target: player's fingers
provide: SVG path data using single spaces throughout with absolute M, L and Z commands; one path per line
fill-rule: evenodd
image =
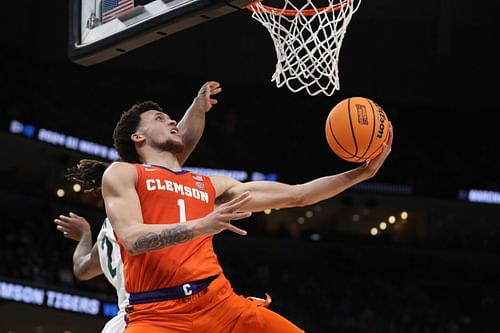
M 71 239 L 77 241 L 81 240 L 80 239 L 79 235 L 70 229 L 59 226 L 56 228 L 62 233 L 65 238 Z
M 226 226 L 226 230 L 228 230 L 235 233 L 240 235 L 244 236 L 248 233 L 246 231 L 235 226 L 229 223 L 226 223 L 225 226 Z
M 393 127 L 391 122 L 389 122 L 389 131 L 387 143 L 388 146 L 391 146 L 393 141 Z
M 378 157 L 380 156 L 379 160 L 380 159 L 383 160 L 390 154 L 391 150 L 392 143 L 393 139 L 393 134 L 392 125 L 389 121 L 389 132 L 386 140 L 387 141 L 382 144 L 382 149 L 381 153 L 371 158 L 373 160 Z
M 55 228 L 63 233 L 67 234 L 70 230 L 67 228 L 63 226 L 59 225 Z
M 214 99 L 210 99 L 210 103 L 213 104 L 217 104 L 218 102 L 218 100 Z
M 80 237 L 76 234 L 70 231 L 66 231 L 62 233 L 65 238 L 71 239 L 77 241 L 81 240 L 80 239 Z
M 218 94 L 222 91 L 222 88 L 218 87 L 220 88 L 211 88 L 210 93 L 211 95 Z
M 252 214 L 252 212 L 234 212 L 236 213 L 222 214 L 221 214 L 220 218 L 223 220 L 229 221 L 234 220 L 239 220 L 250 217 Z
M 250 192 L 247 191 L 238 196 L 225 204 L 223 211 L 224 212 L 232 212 L 236 211 L 251 199 Z
M 247 218 L 251 216 L 252 214 L 252 212 L 240 212 L 233 214 L 234 215 L 232 219 L 230 220 L 238 220 Z
M 69 215 L 74 218 L 80 218 L 82 217 L 72 212 L 70 212 Z
M 66 222 L 59 219 L 54 219 L 54 223 L 58 224 L 60 226 L 68 227 L 69 225 L 70 224 Z
M 215 88 L 216 88 L 220 86 L 220 83 L 216 81 L 209 81 L 208 85 L 210 86 L 208 87 Z
M 61 216 L 60 214 L 59 219 L 65 222 L 70 223 L 74 221 L 76 219 L 68 216 L 62 215 Z

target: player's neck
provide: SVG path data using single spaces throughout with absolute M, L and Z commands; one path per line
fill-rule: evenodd
M 154 151 L 156 152 L 149 152 L 144 155 L 142 159 L 144 163 L 149 164 L 167 167 L 169 169 L 175 171 L 181 171 L 182 168 L 178 160 L 177 156 L 173 153 L 164 151 L 162 152 Z

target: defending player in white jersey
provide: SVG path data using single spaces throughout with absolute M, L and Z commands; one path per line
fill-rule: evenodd
M 123 264 L 118 243 L 110 223 L 106 217 L 103 223 L 102 227 L 97 237 L 96 245 L 98 246 L 100 265 L 102 270 L 107 279 L 116 289 L 119 309 L 117 315 L 106 324 L 102 332 L 104 333 L 119 332 L 123 332 L 125 328 L 125 320 L 124 318 L 126 306 L 130 303 L 128 302 L 129 294 L 125 289 L 125 285 Z
M 73 270 L 76 277 L 80 280 L 89 280 L 103 273 L 107 279 L 116 289 L 119 310 L 115 317 L 108 321 L 104 327 L 101 333 L 122 333 L 126 327 L 125 316 L 125 308 L 128 304 L 128 299 L 129 295 L 125 290 L 123 270 L 123 264 L 118 244 L 111 225 L 106 217 L 98 235 L 96 243 L 92 246 L 92 238 L 91 227 L 85 218 L 70 212 L 69 216 L 61 215 L 55 221 L 58 230 L 62 232 L 66 238 L 70 238 L 78 242 L 73 255 Z

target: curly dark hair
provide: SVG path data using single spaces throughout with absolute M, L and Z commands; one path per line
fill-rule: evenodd
M 114 145 L 117 150 L 120 160 L 129 163 L 141 163 L 139 156 L 136 151 L 134 142 L 132 141 L 131 136 L 138 128 L 140 121 L 140 115 L 145 112 L 151 110 L 156 110 L 163 112 L 162 108 L 156 102 L 150 101 L 136 102 L 131 108 L 122 114 L 113 132 Z M 103 173 L 111 163 L 87 159 L 81 159 L 76 167 L 67 168 L 66 179 L 73 180 L 81 184 L 86 192 L 100 193 Z
M 135 145 L 131 138 L 131 136 L 138 128 L 140 121 L 140 115 L 145 112 L 151 110 L 156 110 L 163 112 L 162 108 L 156 102 L 150 101 L 146 101 L 142 102 L 138 102 L 135 104 L 128 110 L 122 114 L 113 132 L 114 145 L 118 152 L 121 161 L 132 163 L 141 163 L 140 159 L 135 148 Z
M 65 176 L 67 180 L 72 180 L 82 184 L 84 191 L 89 192 L 93 192 L 96 194 L 100 193 L 102 177 L 104 172 L 111 163 L 94 160 L 87 159 L 83 159 L 74 167 L 68 168 Z

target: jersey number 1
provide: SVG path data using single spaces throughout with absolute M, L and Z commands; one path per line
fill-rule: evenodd
M 180 223 L 186 223 L 186 215 L 185 200 L 183 199 L 178 199 L 177 203 L 179 207 L 179 211 Z

